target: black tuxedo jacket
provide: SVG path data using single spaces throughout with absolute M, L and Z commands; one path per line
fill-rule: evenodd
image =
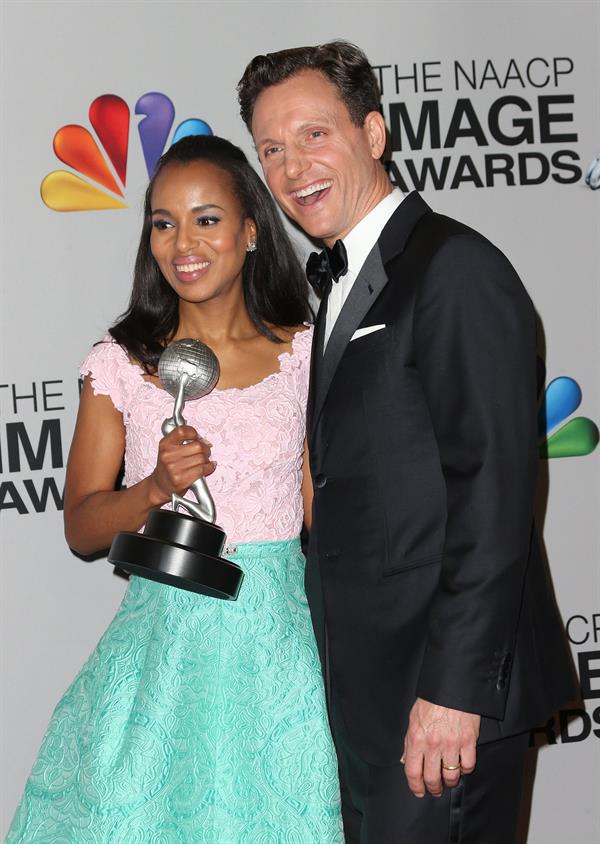
M 355 750 L 369 763 L 386 765 L 400 761 L 410 708 L 418 696 L 438 704 L 483 715 L 480 741 L 497 739 L 538 725 L 574 694 L 570 657 L 531 519 L 537 471 L 535 319 L 532 303 L 507 258 L 476 231 L 431 211 L 417 193 L 406 197 L 388 222 L 352 288 L 323 354 L 326 300 L 321 305 L 315 328 L 308 414 L 308 436 L 315 493 L 305 584 L 331 692 Z M 357 328 L 382 324 L 386 327 L 351 340 Z

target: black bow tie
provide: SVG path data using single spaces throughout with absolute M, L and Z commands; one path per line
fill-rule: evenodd
M 337 282 L 339 278 L 347 273 L 348 266 L 346 249 L 342 240 L 337 240 L 331 249 L 326 247 L 320 253 L 312 252 L 307 260 L 306 272 L 308 280 L 318 296 L 322 297 L 328 292 L 332 281 Z

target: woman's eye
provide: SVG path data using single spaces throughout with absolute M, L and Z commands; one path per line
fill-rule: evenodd
M 153 221 L 153 227 L 158 230 L 161 231 L 172 227 L 172 223 L 166 220 L 160 219 L 156 219 L 158 220 Z
M 214 225 L 219 222 L 219 218 L 214 216 L 202 216 L 197 219 L 197 223 L 201 226 L 210 226 Z

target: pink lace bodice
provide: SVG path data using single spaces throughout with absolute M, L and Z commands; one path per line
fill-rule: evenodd
M 212 456 L 218 467 L 206 480 L 216 505 L 217 522 L 225 531 L 228 543 L 290 539 L 298 535 L 302 524 L 301 474 L 312 328 L 295 334 L 291 353 L 284 352 L 279 357 L 280 369 L 257 384 L 244 388 L 217 390 L 198 400 L 187 402 L 184 409 L 185 420 L 212 443 Z M 82 375 L 90 374 L 95 394 L 109 395 L 117 411 L 122 413 L 126 430 L 125 485 L 130 486 L 148 476 L 154 470 L 162 420 L 172 415 L 174 401 L 168 393 L 144 379 L 142 369 L 130 361 L 125 351 L 109 337 L 92 348 L 79 369 Z

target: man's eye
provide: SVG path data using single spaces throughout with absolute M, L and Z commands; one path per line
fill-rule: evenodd
M 152 222 L 153 227 L 158 230 L 161 231 L 172 227 L 172 224 L 166 220 L 159 219 Z
M 316 138 L 320 137 L 324 134 L 323 130 L 314 130 L 310 132 L 310 137 Z
M 281 151 L 281 147 L 277 146 L 273 146 L 266 149 L 265 148 L 264 155 L 265 157 L 269 157 L 277 152 Z

